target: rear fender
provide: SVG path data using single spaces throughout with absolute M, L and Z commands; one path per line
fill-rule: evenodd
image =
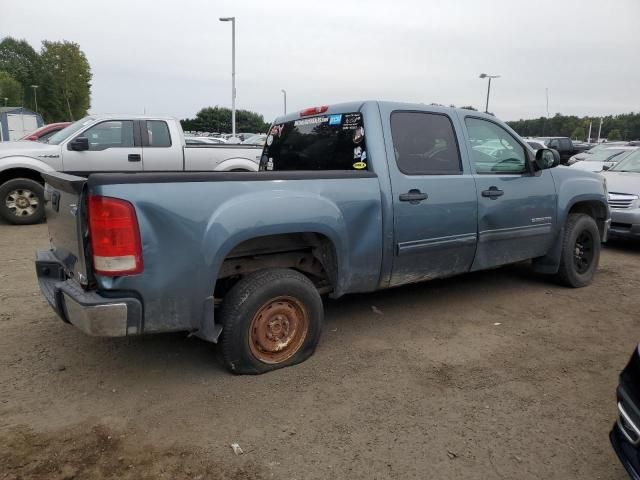
M 232 158 L 226 160 L 222 162 L 216 166 L 215 170 L 220 171 L 245 170 L 254 172 L 258 171 L 258 163 L 249 159 L 245 158 Z
M 343 215 L 338 207 L 326 198 L 314 193 L 290 191 L 271 192 L 271 191 L 257 193 L 253 192 L 233 198 L 220 207 L 209 220 L 203 241 L 203 250 L 205 254 L 205 262 L 213 266 L 212 284 L 209 291 L 214 291 L 215 280 L 225 258 L 234 247 L 247 240 L 270 235 L 297 233 L 317 233 L 326 236 L 333 244 L 336 256 L 337 268 L 337 280 L 333 292 L 338 296 L 348 288 L 348 276 L 343 272 L 349 272 L 348 244 L 347 231 Z M 308 214 L 313 211 L 313 218 Z M 287 211 L 286 217 L 281 213 Z

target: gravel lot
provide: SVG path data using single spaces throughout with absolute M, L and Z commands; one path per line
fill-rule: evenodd
M 524 265 L 328 302 L 323 337 L 315 356 L 302 365 L 255 377 L 231 377 L 217 364 L 215 346 L 181 334 L 119 339 L 90 338 L 58 320 L 39 293 L 32 262 L 34 250 L 47 246 L 46 225 L 15 227 L 0 224 L 0 479 L 189 478 L 212 479 L 279 478 L 283 479 L 376 478 L 560 479 L 625 478 L 606 437 L 615 416 L 614 392 L 618 374 L 639 339 L 640 244 L 611 243 L 602 255 L 600 271 L 593 286 L 578 290 L 565 289 L 531 273 Z M 246 453 L 237 457 L 229 446 L 236 441 Z

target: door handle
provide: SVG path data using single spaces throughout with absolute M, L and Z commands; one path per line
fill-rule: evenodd
M 409 202 L 412 204 L 416 204 L 423 200 L 427 199 L 428 197 L 427 193 L 423 193 L 418 189 L 412 189 L 408 191 L 410 192 L 404 193 L 399 195 L 399 200 L 405 202 Z
M 497 197 L 504 195 L 504 191 L 499 189 L 495 186 L 492 186 L 487 190 L 482 191 L 482 195 L 483 197 L 487 197 L 492 199 L 497 199 Z
M 128 157 L 128 161 L 133 162 L 137 162 L 141 161 L 141 155 L 139 154 L 129 154 Z

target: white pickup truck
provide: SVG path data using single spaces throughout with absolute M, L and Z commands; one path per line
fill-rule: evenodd
M 42 173 L 57 171 L 84 176 L 98 172 L 181 171 L 257 171 L 262 147 L 258 146 L 221 144 L 187 145 L 179 122 L 175 118 L 150 116 L 114 115 L 90 115 L 76 122 L 52 136 L 47 143 L 24 141 L 0 143 L 0 217 L 12 224 L 29 224 L 41 222 L 44 218 L 44 201 Z

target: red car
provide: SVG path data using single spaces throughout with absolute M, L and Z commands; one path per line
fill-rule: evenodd
M 67 127 L 72 122 L 61 122 L 57 123 L 53 123 L 45 125 L 25 136 L 21 140 L 41 141 L 42 142 L 47 140 L 51 136 L 57 132 Z

